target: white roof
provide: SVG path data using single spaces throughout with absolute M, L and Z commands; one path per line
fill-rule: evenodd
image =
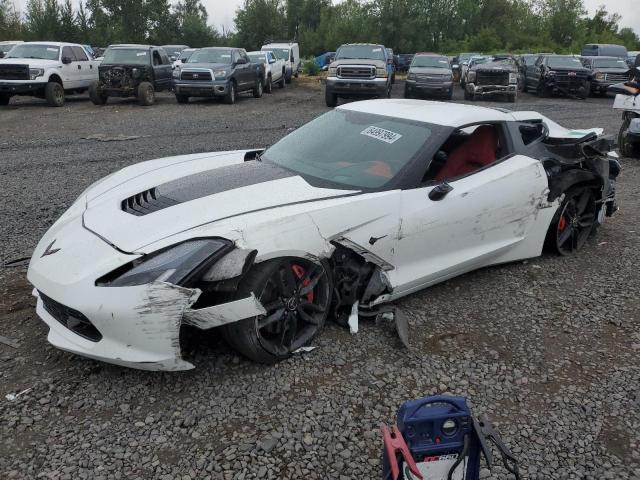
M 81 44 L 73 43 L 61 42 L 39 41 L 32 41 L 30 42 L 26 42 L 22 43 L 25 45 L 32 44 L 43 45 L 59 47 L 70 46 L 82 46 Z
M 445 126 L 456 127 L 483 121 L 513 121 L 514 117 L 510 113 L 506 113 L 496 109 L 478 106 L 446 102 L 400 99 L 378 99 L 353 102 L 339 107 L 337 109 L 361 112 L 393 117 Z

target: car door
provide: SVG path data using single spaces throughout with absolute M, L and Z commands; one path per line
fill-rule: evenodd
M 502 156 L 490 164 L 465 175 L 427 183 L 417 188 L 402 191 L 401 208 L 401 226 L 398 236 L 396 268 L 391 274 L 393 284 L 398 286 L 394 291 L 395 298 L 474 269 L 497 263 L 539 255 L 546 230 L 540 235 L 538 223 L 535 229 L 541 199 L 546 193 L 548 185 L 544 168 L 538 160 L 523 155 L 512 153 L 506 124 L 495 124 L 499 128 Z M 451 190 L 446 193 L 435 195 L 436 189 Z
M 542 65 L 544 59 L 541 57 L 536 60 L 536 61 L 528 70 L 528 77 L 529 85 L 532 89 L 536 89 L 538 86 L 541 73 Z
M 64 46 L 61 51 L 61 57 L 62 66 L 61 70 L 64 88 L 66 90 L 71 90 L 82 87 L 82 74 L 80 62 L 77 61 L 75 54 L 71 46 Z
M 88 87 L 91 81 L 95 79 L 96 75 L 97 67 L 95 70 L 94 67 L 93 62 L 91 62 L 86 52 L 82 47 L 78 46 L 71 47 L 73 52 L 78 63 L 79 80 L 83 87 Z
M 155 90 L 165 90 L 169 88 L 171 83 L 172 73 L 171 63 L 169 57 L 163 49 L 152 49 L 152 59 L 155 81 Z

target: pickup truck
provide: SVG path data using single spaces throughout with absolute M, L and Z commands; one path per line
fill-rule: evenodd
M 214 97 L 223 98 L 225 103 L 230 104 L 235 103 L 239 92 L 252 91 L 254 98 L 262 97 L 265 71 L 263 64 L 251 62 L 245 50 L 240 48 L 224 47 L 208 47 L 195 51 L 181 69 L 174 70 L 173 79 L 175 96 L 178 103 L 188 103 L 190 97 Z
M 325 89 L 325 102 L 328 107 L 336 107 L 339 97 L 345 97 L 376 96 L 382 98 L 390 98 L 392 86 L 392 79 L 387 66 L 393 62 L 393 58 L 388 56 L 387 51 L 383 45 L 375 44 L 344 44 L 337 51 L 335 60 L 329 66 Z
M 257 63 L 261 63 L 265 66 L 264 85 L 264 91 L 268 93 L 272 93 L 272 85 L 277 83 L 280 88 L 284 88 L 286 83 L 285 66 L 285 61 L 277 58 L 273 52 L 269 51 L 255 51 L 253 52 L 248 52 L 247 54 L 252 62 Z
M 91 83 L 98 79 L 98 67 L 100 62 L 90 59 L 82 45 L 70 43 L 52 42 L 26 42 L 16 45 L 0 62 L 0 105 L 8 105 L 11 96 L 24 95 L 46 99 L 49 106 L 61 107 L 65 104 L 65 94 L 83 92 L 88 90 Z

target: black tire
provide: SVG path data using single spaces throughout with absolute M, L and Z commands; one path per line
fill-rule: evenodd
M 453 98 L 453 94 L 454 92 L 453 89 L 453 85 L 449 90 L 446 96 L 445 95 L 445 99 L 450 100 L 454 99 Z
M 185 95 L 177 94 L 175 94 L 176 99 L 178 104 L 188 104 L 189 102 L 189 96 Z
M 588 98 L 591 92 L 591 82 L 586 82 L 585 86 L 581 88 L 584 89 L 578 94 L 578 98 L 584 100 Z
M 517 99 L 517 93 L 513 93 L 508 95 L 507 100 L 512 103 L 515 103 Z
M 395 71 L 392 75 L 391 79 L 391 83 L 392 85 L 395 84 L 396 80 L 396 76 Z
M 474 99 L 471 93 L 465 88 L 464 91 L 464 99 L 468 101 L 470 101 L 474 100 Z
M 292 82 L 292 75 L 286 76 L 285 74 L 285 81 L 288 85 L 289 84 Z
M 137 97 L 139 105 L 144 106 L 152 106 L 155 102 L 155 93 L 153 85 L 149 82 L 141 82 L 137 89 Z
M 299 76 L 299 74 L 296 70 L 296 74 L 295 72 L 294 76 L 296 78 L 300 77 Z
M 408 99 L 413 98 L 413 96 L 409 89 L 408 89 L 405 84 L 404 93 L 404 98 Z
M 548 95 L 547 89 L 541 80 L 536 88 L 536 95 L 540 98 L 546 98 Z
M 272 79 L 271 75 L 268 75 L 267 78 L 265 85 L 264 90 L 266 93 L 272 93 L 273 90 Z
M 278 84 L 279 84 L 279 88 L 284 89 L 285 87 L 286 82 L 285 79 L 285 73 L 283 72 L 282 76 Z
M 545 246 L 548 250 L 563 256 L 575 254 L 582 249 L 589 237 L 596 231 L 598 213 L 594 190 L 587 186 L 576 186 L 571 188 L 566 192 L 563 200 L 552 220 L 545 241 Z
M 263 95 L 263 82 L 262 78 L 258 78 L 257 82 L 252 91 L 253 93 L 253 97 L 256 98 L 261 98 Z
M 528 87 L 526 77 L 523 82 L 522 89 L 522 91 L 526 93 L 527 91 L 528 93 Z
M 227 91 L 227 93 L 224 98 L 224 103 L 227 104 L 235 104 L 237 95 L 236 86 L 235 82 L 232 79 L 229 83 L 229 87 Z
M 318 264 L 306 259 L 291 257 L 285 257 L 267 261 L 254 266 L 242 281 L 235 295 L 237 299 L 247 298 L 253 291 L 268 313 L 222 326 L 223 334 L 228 343 L 241 354 L 259 363 L 271 364 L 289 357 L 293 351 L 309 343 L 321 331 L 330 310 L 332 286 L 330 271 L 326 261 Z
M 89 96 L 91 100 L 94 105 L 103 105 L 107 103 L 108 96 L 103 93 L 102 92 L 97 81 L 95 81 L 90 84 L 89 91 Z
M 0 106 L 5 106 L 9 104 L 11 96 L 6 94 L 0 94 Z
M 337 106 L 338 102 L 338 98 L 337 95 L 331 92 L 327 89 L 325 89 L 325 100 L 327 107 L 333 108 Z
M 62 85 L 56 82 L 48 82 L 45 87 L 45 97 L 46 101 L 49 106 L 58 107 L 63 107 L 65 99 L 65 95 L 64 90 Z
M 634 145 L 626 140 L 624 133 L 629 127 L 633 117 L 630 115 L 625 113 L 623 116 L 623 122 L 620 128 L 618 136 L 618 147 L 620 154 L 624 157 L 633 157 L 634 153 Z

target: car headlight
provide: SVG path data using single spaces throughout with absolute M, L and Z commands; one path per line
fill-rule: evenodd
M 328 74 L 331 76 L 335 76 L 337 73 L 337 67 L 329 67 L 328 70 Z
M 509 83 L 512 84 L 516 84 L 518 80 L 517 75 L 516 73 L 510 73 L 509 76 Z
M 605 80 L 605 74 L 600 72 L 599 72 L 594 75 L 595 80 Z
M 188 280 L 210 266 L 210 261 L 229 247 L 232 243 L 219 239 L 202 238 L 184 242 L 152 254 L 146 255 L 120 268 L 100 279 L 95 283 L 99 286 L 119 287 L 145 285 L 157 281 L 162 281 L 178 285 Z
M 547 71 L 545 75 L 548 77 L 554 77 L 555 75 L 555 71 Z
M 407 80 L 416 80 L 417 76 L 415 73 L 409 73 L 407 76 Z
M 176 66 L 172 73 L 172 74 L 174 78 L 179 78 L 181 72 L 180 67 Z
M 224 70 L 217 70 L 219 71 L 214 71 L 214 78 L 218 79 L 222 79 L 226 78 L 227 72 Z
M 472 71 L 469 71 L 468 74 L 467 81 L 470 82 L 475 82 L 476 80 L 476 72 Z
M 44 75 L 44 69 L 38 68 L 31 68 L 33 69 L 29 69 L 29 73 L 30 77 L 31 80 L 35 80 L 36 78 Z
M 377 68 L 376 69 L 376 77 L 379 78 L 387 78 L 388 74 L 386 68 L 379 67 Z

